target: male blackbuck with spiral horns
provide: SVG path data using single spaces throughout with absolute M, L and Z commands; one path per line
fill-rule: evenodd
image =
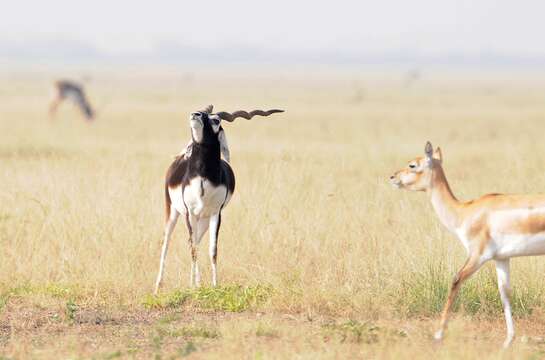
M 235 176 L 228 162 L 221 159 L 221 154 L 229 161 L 229 154 L 225 134 L 221 124 L 222 119 L 231 123 L 237 118 L 241 117 L 248 120 L 257 115 L 265 117 L 284 110 L 271 110 L 267 111 L 255 110 L 250 112 L 242 111 L 237 111 L 233 113 L 223 112 L 212 113 L 213 109 L 211 104 L 204 110 L 192 113 L 189 118 L 192 140 L 184 152 L 177 157 L 168 169 L 165 183 L 166 213 L 167 217 L 159 271 L 155 287 L 155 293 L 157 293 L 162 280 L 169 241 L 180 213 L 184 215 L 189 233 L 189 242 L 192 260 L 190 282 L 190 286 L 200 286 L 200 277 L 197 262 L 197 246 L 208 229 L 210 235 L 209 254 L 212 267 L 212 285 L 217 286 L 217 272 L 216 268 L 218 235 L 221 222 L 221 211 L 229 202 L 235 187 Z
M 450 289 L 447 301 L 442 312 L 440 326 L 435 335 L 436 340 L 442 339 L 447 323 L 449 312 L 462 283 L 483 266 L 489 260 L 495 260 L 499 291 L 505 315 L 507 334 L 503 347 L 509 347 L 515 334 L 510 302 L 510 261 L 512 257 L 545 255 L 545 195 L 517 195 L 489 194 L 468 202 L 461 202 L 453 195 L 442 167 L 442 155 L 439 147 L 434 151 L 430 142 L 425 145 L 425 155 L 409 162 L 407 167 L 397 172 L 390 177 L 391 184 L 398 188 L 426 192 L 439 219 L 447 229 L 458 236 L 468 255 L 467 260 L 455 276 Z

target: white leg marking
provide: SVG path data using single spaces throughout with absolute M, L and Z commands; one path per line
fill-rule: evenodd
M 221 213 L 218 213 L 210 218 L 209 229 L 210 236 L 209 249 L 209 253 L 212 269 L 212 284 L 214 287 L 217 286 L 217 270 L 216 266 L 217 260 L 217 245 L 219 229 L 221 221 Z
M 198 265 L 197 261 L 198 247 L 202 238 L 208 229 L 209 218 L 197 219 L 198 218 L 190 214 L 189 220 L 192 232 L 192 235 L 189 240 L 191 252 L 192 260 L 190 286 L 200 286 L 200 274 Z
M 170 216 L 165 227 L 164 235 L 164 239 L 162 249 L 160 261 L 160 267 L 155 286 L 154 292 L 156 295 L 162 282 L 162 278 L 164 273 L 166 257 L 168 249 L 169 242 L 173 231 L 177 222 L 179 215 L 179 213 L 172 205 L 170 211 Z
M 190 279 L 189 286 L 194 288 L 196 277 L 198 273 L 197 260 L 197 249 L 195 243 L 195 233 L 197 230 L 197 220 L 195 216 L 194 216 L 188 211 L 186 216 L 187 224 L 189 232 L 189 237 L 188 241 L 190 249 L 191 255 L 191 264 Z
M 499 290 L 504 311 L 505 318 L 506 322 L 507 332 L 507 336 L 503 344 L 504 348 L 509 347 L 513 340 L 515 335 L 514 325 L 512 317 L 511 307 L 509 298 L 510 292 L 510 259 L 504 260 L 496 260 L 496 268 L 498 283 Z

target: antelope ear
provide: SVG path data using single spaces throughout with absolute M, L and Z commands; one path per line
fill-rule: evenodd
M 425 152 L 426 162 L 428 166 L 431 166 L 433 158 L 433 148 L 432 144 L 428 141 L 426 144 L 425 148 Z
M 442 163 L 442 158 L 443 160 L 442 153 L 440 147 L 437 147 L 434 152 L 433 154 L 433 158 L 437 160 L 441 163 Z
M 433 155 L 433 148 L 432 144 L 428 141 L 426 144 L 425 149 L 425 153 L 426 157 L 431 158 Z
M 212 113 L 213 109 L 213 105 L 209 104 L 211 105 L 209 105 L 204 109 L 201 111 L 207 113 L 209 114 Z

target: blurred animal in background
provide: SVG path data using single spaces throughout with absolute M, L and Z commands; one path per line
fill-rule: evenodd
M 49 112 L 50 118 L 54 117 L 57 111 L 58 106 L 65 100 L 69 100 L 79 108 L 87 121 L 93 121 L 95 114 L 87 98 L 82 85 L 69 80 L 59 80 L 54 83 L 53 94 L 49 107 Z
M 221 213 L 224 207 L 229 203 L 235 187 L 235 177 L 232 169 L 229 164 L 230 156 L 224 129 L 221 125 L 222 121 L 232 122 L 237 118 L 244 118 L 249 120 L 255 116 L 268 116 L 283 110 L 271 110 L 267 111 L 255 110 L 250 112 L 242 111 L 213 113 L 213 106 L 209 105 L 206 109 L 191 113 L 189 120 L 192 138 L 186 149 L 179 154 L 168 169 L 165 183 L 166 221 L 164 239 L 161 254 L 159 271 L 155 287 L 155 294 L 159 290 L 162 280 L 169 241 L 179 216 L 184 215 L 189 234 L 189 243 L 192 259 L 190 278 L 190 286 L 200 286 L 200 276 L 197 261 L 197 247 L 207 230 L 210 236 L 209 249 L 209 254 L 212 267 L 212 285 L 217 286 L 217 273 L 216 269 L 218 236 L 221 223 Z M 225 160 L 220 159 L 222 154 Z
M 408 70 L 404 76 L 403 82 L 405 87 L 410 87 L 420 81 L 422 77 L 422 73 L 419 69 L 414 69 Z

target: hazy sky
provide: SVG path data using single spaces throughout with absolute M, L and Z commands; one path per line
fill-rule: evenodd
M 443 1 L 439 0 L 309 1 L 284 0 L 264 1 L 229 0 L 219 1 L 196 0 L 192 1 L 66 0 L 4 1 L 0 15 L 0 41 L 21 43 L 26 41 L 47 40 L 81 41 L 113 54 L 132 52 L 150 52 L 161 42 L 177 42 L 185 45 L 211 48 L 232 46 L 283 51 L 309 51 L 324 50 L 348 52 L 378 52 L 415 51 L 425 55 L 449 52 L 472 54 L 486 51 L 527 56 L 545 56 L 545 1 L 460 0 Z

